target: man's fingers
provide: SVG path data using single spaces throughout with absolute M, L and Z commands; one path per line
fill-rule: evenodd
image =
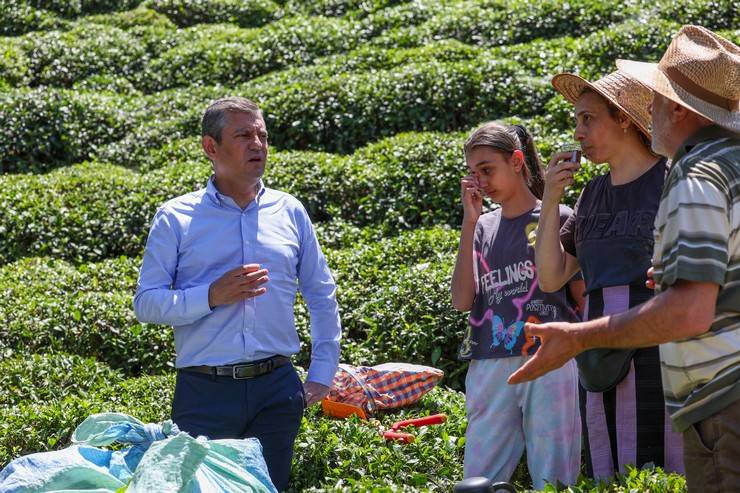
M 647 279 L 645 284 L 647 288 L 651 289 L 655 289 L 654 272 L 654 267 L 650 267 L 647 271 Z
M 265 294 L 267 290 L 267 288 L 257 288 L 253 289 L 248 289 L 241 291 L 242 295 L 242 299 L 246 299 L 259 296 Z
M 262 270 L 255 271 L 244 275 L 241 283 L 242 285 L 254 282 L 259 279 L 266 277 L 268 274 L 268 269 L 260 269 Z
M 249 273 L 254 272 L 260 270 L 260 264 L 245 264 L 226 272 L 225 277 L 239 277 Z
M 546 325 L 541 324 L 525 323 L 524 328 L 525 335 L 531 337 L 541 337 L 547 333 L 547 329 Z
M 258 278 L 253 281 L 242 283 L 241 286 L 244 287 L 251 289 L 255 289 L 270 280 L 270 278 L 266 276 Z
M 259 286 L 268 282 L 270 277 L 265 276 L 264 277 L 256 279 L 249 281 L 245 281 L 238 284 L 239 288 L 243 290 L 250 289 L 255 289 Z
M 512 374 L 509 377 L 507 381 L 510 384 L 518 384 L 533 380 L 546 373 L 540 368 L 537 367 L 538 363 L 537 352 L 533 357 L 528 360 L 525 364 Z
M 246 266 L 242 265 L 226 272 L 223 277 L 238 277 L 244 274 Z

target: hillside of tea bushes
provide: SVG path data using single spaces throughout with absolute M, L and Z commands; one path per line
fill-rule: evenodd
M 211 99 L 239 94 L 257 101 L 264 110 L 272 146 L 265 183 L 296 195 L 309 210 L 337 283 L 344 332 L 342 361 L 359 365 L 401 361 L 433 365 L 447 372 L 443 386 L 426 395 L 419 406 L 379 418 L 384 425 L 403 418 L 445 411 L 451 417 L 446 425 L 423 429 L 414 445 L 387 444 L 367 422 L 327 420 L 315 407 L 307 413 L 296 447 L 292 480 L 294 491 L 448 491 L 462 476 L 465 424 L 463 388 L 466 366 L 454 357 L 467 320 L 450 306 L 449 285 L 462 211 L 459 202 L 459 179 L 465 170 L 460 149 L 467 133 L 482 121 L 498 119 L 525 124 L 534 134 L 543 159 L 572 139 L 572 110 L 548 83 L 552 74 L 572 70 L 592 79 L 613 71 L 615 57 L 657 60 L 682 23 L 702 24 L 739 43 L 740 25 L 737 4 L 731 0 L 638 0 L 599 2 L 590 0 L 123 0 L 0 0 L 0 273 L 0 468 L 19 455 L 65 447 L 74 427 L 92 412 L 124 411 L 144 421 L 167 420 L 174 386 L 172 328 L 136 322 L 131 303 L 150 219 L 163 200 L 203 187 L 211 170 L 199 147 L 199 119 Z M 606 485 L 583 479 L 569 492 L 685 491 L 683 477 L 636 469 Z M 572 205 L 584 183 L 604 168 L 590 165 L 583 168 L 565 201 Z M 296 309 L 298 331 L 308 341 L 308 312 L 299 299 Z M 514 478 L 521 488 L 529 486 L 523 463 Z M 307 367 L 310 345 L 305 343 L 296 363 Z

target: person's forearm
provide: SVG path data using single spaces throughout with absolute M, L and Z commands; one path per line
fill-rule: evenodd
M 316 382 L 330 387 L 339 362 L 340 355 L 341 325 L 339 310 L 336 298 L 336 285 L 324 257 L 320 252 L 317 242 L 313 241 L 312 256 L 304 258 L 299 275 L 299 286 L 310 315 L 310 325 L 312 352 L 307 381 Z
M 475 228 L 475 223 L 471 221 L 463 222 L 461 230 L 461 235 L 458 253 L 455 266 L 452 277 L 451 286 L 452 303 L 454 308 L 460 311 L 466 311 L 471 308 L 475 297 L 475 285 L 473 267 L 473 239 Z
M 310 315 L 311 341 L 312 348 L 310 365 L 308 371 L 308 381 L 314 381 L 330 387 L 338 365 L 340 356 L 341 323 L 337 304 L 333 294 L 328 297 L 314 299 L 310 297 L 306 300 Z
M 711 325 L 714 313 L 714 304 L 711 299 L 698 294 L 690 285 L 677 285 L 655 296 L 648 301 L 625 312 L 597 319 L 579 324 L 579 339 L 583 350 L 595 348 L 632 348 L 647 347 L 698 336 L 706 332 Z
M 541 213 L 538 223 L 535 247 L 535 265 L 537 266 L 538 278 L 540 289 L 546 292 L 553 292 L 562 288 L 570 277 L 566 271 L 566 253 L 563 248 L 560 239 L 560 218 L 559 203 L 550 201 L 546 203 L 543 199 Z
M 183 290 L 159 289 L 141 289 L 134 298 L 134 309 L 137 319 L 141 322 L 176 326 L 189 324 L 195 322 L 211 312 L 208 301 L 208 290 L 209 286 L 207 284 Z

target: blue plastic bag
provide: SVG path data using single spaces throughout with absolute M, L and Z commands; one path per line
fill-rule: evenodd
M 181 431 L 169 420 L 160 425 L 143 423 L 125 414 L 106 413 L 89 416 L 73 433 L 72 446 L 58 451 L 33 454 L 16 459 L 0 472 L 0 493 L 26 493 L 48 492 L 71 493 L 172 492 L 185 493 L 214 492 L 254 492 L 277 493 L 270 480 L 260 443 L 256 439 L 230 440 L 208 440 L 203 437 L 196 439 Z M 116 443 L 132 446 L 122 450 L 114 451 L 98 448 Z

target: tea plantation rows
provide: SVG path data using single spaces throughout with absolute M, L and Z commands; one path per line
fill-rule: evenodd
M 402 418 L 444 412 L 450 417 L 446 425 L 424 428 L 414 444 L 385 443 L 375 422 L 325 419 L 316 406 L 306 413 L 296 447 L 292 483 L 293 491 L 448 491 L 462 478 L 465 420 L 463 391 L 466 366 L 455 358 L 467 318 L 450 307 L 449 286 L 460 224 L 459 179 L 465 171 L 461 147 L 468 131 L 490 118 L 525 124 L 532 132 L 544 159 L 572 138 L 572 110 L 548 83 L 554 73 L 568 70 L 594 79 L 613 70 L 615 57 L 657 60 L 682 23 L 702 24 L 739 43 L 740 27 L 737 5 L 733 0 L 629 0 L 625 2 L 585 0 L 89 0 L 0 0 L 0 289 L 0 468 L 19 455 L 67 447 L 71 431 L 91 412 L 124 411 L 148 423 L 168 419 L 174 386 L 172 328 L 137 322 L 131 301 L 151 217 L 164 200 L 202 187 L 211 171 L 199 147 L 199 121 L 209 101 L 225 95 L 244 95 L 263 107 L 272 144 L 265 184 L 298 196 L 310 213 L 336 281 L 343 327 L 342 361 L 361 365 L 403 360 L 444 369 L 443 385 L 426 395 L 418 406 L 378 417 L 382 427 Z M 582 478 L 572 492 L 686 491 L 682 476 L 635 469 L 606 485 Z M 295 322 L 305 344 L 294 362 L 306 368 L 310 359 L 308 312 L 299 298 Z M 564 200 L 572 206 L 584 183 L 605 168 L 585 165 Z M 513 478 L 520 489 L 530 486 L 524 461 Z

